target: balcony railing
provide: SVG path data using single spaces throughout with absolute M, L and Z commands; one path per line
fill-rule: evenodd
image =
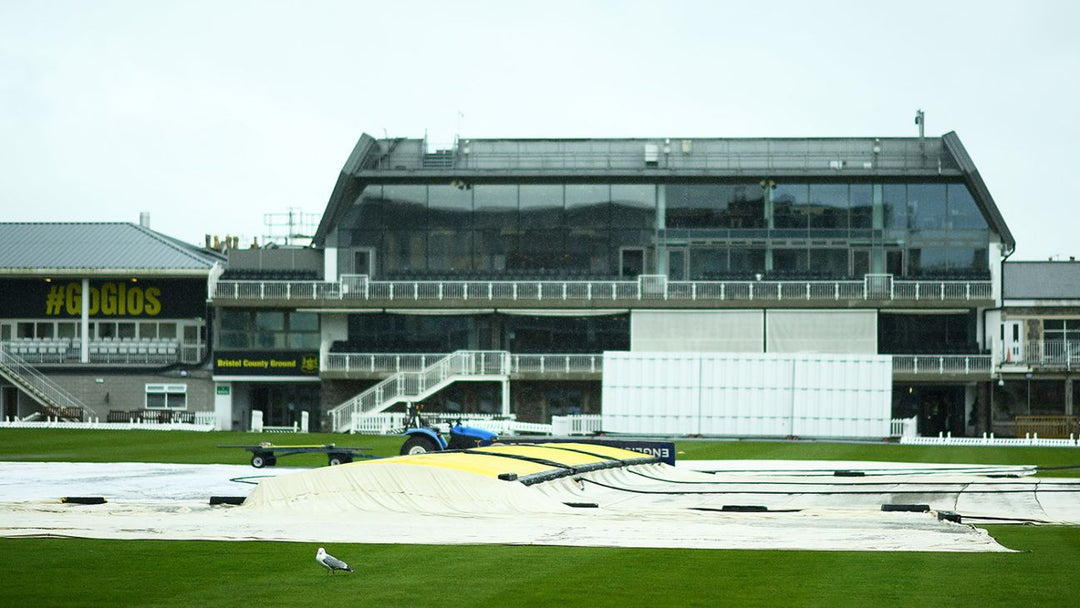
M 388 375 L 400 372 L 417 372 L 446 356 L 446 354 L 428 354 L 406 353 L 399 354 L 345 353 L 329 353 L 322 367 L 323 372 Z M 893 355 L 893 373 L 899 375 L 939 376 L 944 375 L 987 376 L 991 374 L 992 361 L 990 355 L 973 355 Z M 601 374 L 603 370 L 603 354 L 510 354 L 510 375 L 531 374 L 547 375 L 572 374 Z
M 945 302 L 987 301 L 993 299 L 992 282 L 987 280 L 896 280 L 890 275 L 868 275 L 863 280 L 761 280 L 673 281 L 662 275 L 643 275 L 633 280 L 564 281 L 560 280 L 502 280 L 374 281 L 363 275 L 343 275 L 340 282 L 306 281 L 217 281 L 210 286 L 212 301 L 282 301 L 303 304 L 334 301 L 447 305 L 482 305 L 489 302 L 514 303 L 525 306 L 574 302 L 628 306 L 668 301 L 677 303 L 764 302 L 894 301 Z
M 1005 366 L 1014 365 L 1036 368 L 1042 368 L 1064 370 L 1068 371 L 1080 368 L 1080 340 L 1030 340 L 1023 343 L 1022 349 L 1010 348 L 1003 349 L 1001 364 Z
M 894 375 L 961 375 L 990 376 L 992 369 L 992 360 L 990 355 L 972 355 L 892 355 Z
M 445 357 L 449 353 L 435 354 L 402 353 L 398 354 L 372 353 L 340 353 L 332 352 L 327 354 L 322 371 L 350 374 L 391 374 L 401 372 L 418 372 Z M 587 374 L 602 372 L 603 354 L 511 354 L 509 374 L 568 374 L 572 373 Z
M 88 361 L 81 361 L 81 341 L 77 338 L 20 338 L 4 343 L 10 352 L 29 364 L 51 366 L 82 365 L 140 365 L 161 366 L 179 362 L 188 363 L 197 363 L 205 356 L 206 348 L 204 343 L 188 342 L 165 339 L 104 339 L 92 340 L 88 345 Z

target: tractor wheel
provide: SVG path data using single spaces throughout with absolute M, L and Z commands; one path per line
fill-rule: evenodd
M 260 453 L 252 456 L 250 463 L 255 468 L 262 468 L 265 466 L 274 466 L 276 463 L 276 458 Z
M 328 460 L 328 466 L 334 466 L 346 463 L 352 462 L 352 458 L 348 455 L 336 454 L 330 454 Z
M 412 435 L 406 440 L 401 449 L 400 454 L 405 455 L 409 455 L 420 454 L 428 452 L 439 451 L 433 440 L 426 436 L 420 435 Z

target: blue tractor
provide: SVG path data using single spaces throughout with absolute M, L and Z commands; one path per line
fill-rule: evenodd
M 408 412 L 408 418 L 406 434 L 407 438 L 399 452 L 403 455 L 408 455 L 449 450 L 466 449 L 490 445 L 499 439 L 497 434 L 483 429 L 461 425 L 460 420 L 449 426 L 449 441 L 440 429 L 433 425 L 428 424 L 421 416 L 423 404 L 418 403 L 410 406 Z

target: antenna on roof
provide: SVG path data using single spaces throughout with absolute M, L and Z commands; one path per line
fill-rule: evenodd
M 310 244 L 320 216 L 314 213 L 306 213 L 295 207 L 289 207 L 287 213 L 264 213 L 264 223 L 267 228 L 267 233 L 263 237 L 264 245 L 306 246 Z
M 924 114 L 923 110 L 917 108 L 915 119 L 915 123 L 918 127 L 918 135 L 920 139 L 924 139 L 924 125 L 925 121 Z

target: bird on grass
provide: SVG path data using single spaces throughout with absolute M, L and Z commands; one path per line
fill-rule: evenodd
M 345 562 L 327 553 L 323 547 L 319 547 L 316 556 L 316 561 L 328 569 L 331 574 L 336 574 L 336 571 L 340 570 L 350 572 L 355 572 Z

